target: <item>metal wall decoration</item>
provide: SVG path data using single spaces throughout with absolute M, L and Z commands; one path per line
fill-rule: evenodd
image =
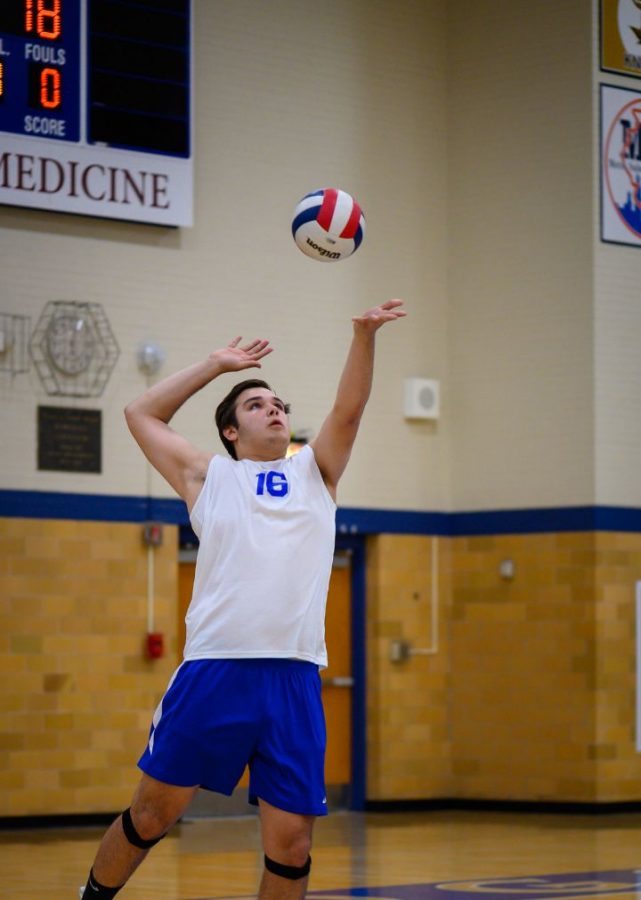
M 30 329 L 30 320 L 28 316 L 0 313 L 0 371 L 9 372 L 13 374 L 29 372 L 29 362 L 27 349 Z
M 101 396 L 118 358 L 120 351 L 106 315 L 100 304 L 75 301 L 50 301 L 45 307 L 37 323 L 29 344 L 31 356 L 47 394 L 61 396 L 92 397 Z

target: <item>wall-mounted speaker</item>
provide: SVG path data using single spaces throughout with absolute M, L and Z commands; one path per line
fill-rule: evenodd
M 437 380 L 418 378 L 406 378 L 404 382 L 404 417 L 411 419 L 438 419 L 440 411 L 440 386 Z

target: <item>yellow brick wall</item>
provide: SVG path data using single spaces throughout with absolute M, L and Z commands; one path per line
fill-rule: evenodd
M 448 694 L 450 579 L 449 541 L 422 536 L 380 535 L 369 539 L 367 547 L 367 800 L 443 796 L 451 794 Z M 437 652 L 429 655 L 415 655 L 400 663 L 390 661 L 390 643 L 395 640 L 405 640 L 415 649 L 429 649 L 438 641 Z M 433 540 L 437 542 L 437 589 L 435 598 L 432 581 Z M 438 603 L 439 621 L 438 635 L 432 633 L 432 602 Z
M 595 801 L 596 767 L 593 751 L 595 739 L 595 677 L 596 649 L 594 592 L 594 534 L 545 534 L 464 538 L 452 540 L 453 587 L 451 633 L 451 706 L 453 783 L 455 796 L 473 798 L 584 801 Z M 516 571 L 512 580 L 503 580 L 498 569 L 503 560 L 512 560 Z
M 163 659 L 151 661 L 144 655 L 147 624 L 147 550 L 142 544 L 140 525 L 131 524 L 17 519 L 0 520 L 0 800 L 0 815 L 8 816 L 115 811 L 127 805 L 138 775 L 135 763 L 145 744 L 151 716 L 176 664 L 177 533 L 175 526 L 165 526 L 164 544 L 155 551 L 155 629 L 166 635 L 167 651 Z
M 595 542 L 595 586 L 596 652 L 595 681 L 596 733 L 591 751 L 594 757 L 597 773 L 596 797 L 601 802 L 641 799 L 641 754 L 637 753 L 635 745 L 635 710 L 636 698 L 635 675 L 636 662 L 635 621 L 635 583 L 641 580 L 641 535 L 598 533 Z
M 635 749 L 635 582 L 641 579 L 641 534 L 568 533 L 439 539 L 439 653 L 434 656 L 417 656 L 396 664 L 389 661 L 390 641 L 403 638 L 416 648 L 429 642 L 431 538 L 381 535 L 368 542 L 368 800 L 389 800 L 440 797 L 541 801 L 615 802 L 641 800 L 641 756 Z M 514 562 L 514 578 L 503 579 L 498 568 L 505 559 Z

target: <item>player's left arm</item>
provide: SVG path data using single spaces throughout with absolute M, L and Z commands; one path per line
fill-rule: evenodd
M 367 311 L 361 315 L 353 317 L 353 338 L 339 383 L 333 408 L 325 420 L 317 436 L 311 443 L 320 472 L 331 495 L 335 500 L 337 484 L 347 465 L 365 407 L 370 395 L 373 377 L 376 333 L 384 325 L 406 315 L 402 307 L 404 301 L 393 299 Z

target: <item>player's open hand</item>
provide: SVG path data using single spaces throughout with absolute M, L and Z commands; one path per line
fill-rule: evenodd
M 373 333 L 385 324 L 406 316 L 406 312 L 402 309 L 403 301 L 399 299 L 392 299 L 384 303 L 365 312 L 359 316 L 355 316 L 351 319 L 354 324 L 355 331 L 362 330 Z
M 261 367 L 260 360 L 273 351 L 268 340 L 254 339 L 243 346 L 239 346 L 242 339 L 240 336 L 234 339 L 225 347 L 214 352 L 211 356 L 225 372 L 238 371 L 253 367 Z

